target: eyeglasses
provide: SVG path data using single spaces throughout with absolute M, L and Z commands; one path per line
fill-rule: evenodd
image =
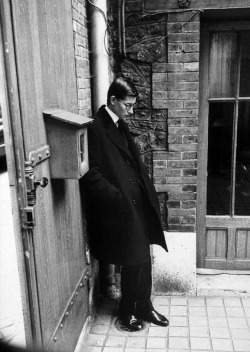
M 118 98 L 116 99 L 120 101 L 125 105 L 127 111 L 129 111 L 131 108 L 134 109 L 136 104 L 128 103 L 127 103 L 122 100 Z

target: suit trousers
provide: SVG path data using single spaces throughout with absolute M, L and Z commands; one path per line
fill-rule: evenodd
M 128 266 L 122 267 L 121 272 L 121 292 L 122 296 L 119 307 L 119 316 L 122 317 L 132 314 L 133 316 L 137 311 L 145 313 L 150 312 L 153 308 L 151 300 L 152 280 L 151 257 L 147 262 L 139 265 L 133 266 Z

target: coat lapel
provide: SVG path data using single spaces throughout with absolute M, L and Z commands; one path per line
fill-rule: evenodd
M 107 135 L 112 141 L 115 144 L 128 155 L 131 157 L 127 144 L 124 140 L 109 114 L 108 113 L 105 108 L 105 106 L 102 106 L 100 110 L 99 109 L 101 119 L 104 126 L 107 130 Z M 128 128 L 126 125 L 125 130 L 126 137 L 128 133 L 129 134 L 130 133 L 126 131 Z

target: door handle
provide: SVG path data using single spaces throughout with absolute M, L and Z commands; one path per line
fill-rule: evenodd
M 38 180 L 34 182 L 35 191 L 37 187 L 40 186 L 43 188 L 44 188 L 48 185 L 48 181 L 49 182 L 47 177 L 42 177 L 41 180 Z

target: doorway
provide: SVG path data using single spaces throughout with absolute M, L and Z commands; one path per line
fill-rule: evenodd
M 250 47 L 249 43 L 250 27 L 250 22 L 230 22 L 220 23 L 204 23 L 201 34 L 201 60 L 200 85 L 201 89 L 200 112 L 199 156 L 200 164 L 198 178 L 198 226 L 197 231 L 198 251 L 198 267 L 205 268 L 231 270 L 250 270 L 250 264 Z

